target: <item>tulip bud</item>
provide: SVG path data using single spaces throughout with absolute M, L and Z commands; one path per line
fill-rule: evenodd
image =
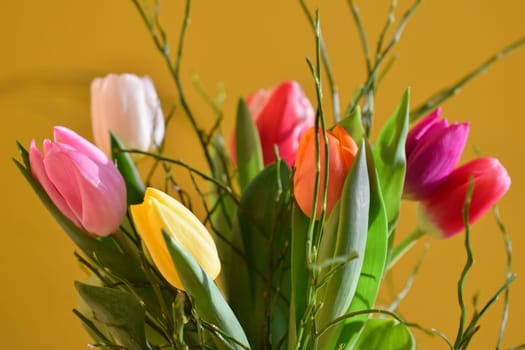
M 30 147 L 30 163 L 32 174 L 41 185 L 57 208 L 70 220 L 77 226 L 94 235 L 105 236 L 113 232 L 118 228 L 126 213 L 126 190 L 124 180 L 115 166 L 101 150 L 74 132 L 66 128 L 57 126 L 54 130 L 54 142 L 47 139 L 43 141 L 43 154 L 37 149 L 34 139 Z
M 409 199 L 418 200 L 424 198 L 433 192 L 446 177 L 450 174 L 457 164 L 463 151 L 468 136 L 469 128 L 469 123 L 454 123 L 449 126 L 447 120 L 438 120 L 442 110 L 438 108 L 418 123 L 408 134 L 406 144 L 406 152 L 407 162 L 404 192 L 404 197 Z
M 264 163 L 265 166 L 275 161 L 274 145 L 277 145 L 280 157 L 291 167 L 295 159 L 300 140 L 302 135 L 306 130 L 314 125 L 315 118 L 313 108 L 298 83 L 294 81 L 286 81 L 268 90 L 259 90 L 248 97 L 246 102 L 257 127 L 260 139 Z M 235 162 L 235 141 L 232 139 L 232 156 Z
M 353 160 L 357 152 L 358 148 L 351 136 L 338 124 L 332 131 L 327 131 L 329 159 L 328 160 L 328 178 L 326 208 L 326 212 L 330 213 L 333 208 L 340 197 L 344 182 Z M 294 195 L 298 205 L 306 216 L 311 217 L 313 214 L 313 205 L 315 188 L 316 170 L 316 145 L 314 128 L 310 128 L 304 134 L 301 140 L 297 153 L 294 176 L 293 180 L 294 184 Z M 316 209 L 316 218 L 321 214 L 323 193 L 325 168 L 324 153 L 325 146 L 321 129 L 319 131 L 320 160 L 321 168 L 320 182 L 318 194 L 318 201 Z
M 170 284 L 179 289 L 184 290 L 175 266 L 172 261 L 169 251 L 165 243 L 162 231 L 163 230 L 194 258 L 197 262 L 212 279 L 216 278 L 220 271 L 220 263 L 217 250 L 214 241 L 205 227 L 192 212 L 174 198 L 154 188 L 147 188 L 143 203 L 130 206 L 130 211 L 136 228 L 159 271 Z
M 465 203 L 470 181 L 473 181 L 473 191 L 469 208 L 469 224 L 474 223 L 502 197 L 510 187 L 511 180 L 506 170 L 496 158 L 483 157 L 474 160 L 453 171 L 446 179 L 431 195 L 420 202 L 418 209 L 419 226 L 424 231 L 442 238 L 447 238 L 456 234 L 464 229 L 463 207 Z
M 94 79 L 91 85 L 91 108 L 92 124 L 95 143 L 107 154 L 111 154 L 109 131 L 113 132 L 126 147 L 146 151 L 153 146 L 159 146 L 163 140 L 165 128 L 163 115 L 155 88 L 149 77 L 140 77 L 130 74 L 110 74 L 105 77 Z

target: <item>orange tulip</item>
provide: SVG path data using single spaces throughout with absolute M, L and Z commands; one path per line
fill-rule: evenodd
M 344 182 L 358 149 L 357 145 L 351 137 L 341 126 L 337 125 L 332 131 L 327 131 L 328 141 L 328 178 L 326 208 L 326 212 L 330 213 L 333 208 L 340 197 Z M 313 207 L 316 173 L 316 146 L 314 128 L 310 128 L 302 136 L 296 157 L 294 179 L 294 193 L 297 203 L 305 215 L 311 217 L 313 213 Z M 322 205 L 325 169 L 324 166 L 324 153 L 325 147 L 322 132 L 323 131 L 319 130 L 319 143 L 320 149 L 321 171 L 320 184 L 318 194 L 318 202 L 316 208 L 316 217 L 320 216 Z

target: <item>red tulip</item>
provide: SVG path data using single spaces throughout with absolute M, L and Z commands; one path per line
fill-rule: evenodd
M 326 208 L 326 212 L 330 213 L 333 208 L 340 197 L 344 182 L 358 149 L 357 145 L 351 137 L 341 126 L 337 125 L 332 131 L 327 131 L 329 159 L 328 162 L 328 178 Z M 297 203 L 303 212 L 310 218 L 313 213 L 313 207 L 316 173 L 316 145 L 314 128 L 310 128 L 304 134 L 302 138 L 297 152 L 297 156 L 295 164 L 295 171 L 293 180 L 294 184 L 294 193 Z M 320 183 L 318 195 L 318 203 L 316 209 L 316 217 L 319 217 L 321 210 L 325 169 L 324 168 L 324 144 L 322 132 L 319 129 L 319 143 L 320 149 L 321 171 Z
M 313 108 L 298 83 L 294 81 L 286 81 L 268 90 L 261 89 L 249 96 L 246 100 L 248 107 L 257 127 L 260 139 L 264 163 L 265 166 L 275 161 L 274 145 L 277 145 L 280 157 L 291 167 L 295 159 L 300 140 L 302 135 L 306 130 L 314 125 L 315 118 Z M 232 139 L 232 157 L 235 162 L 235 141 Z
M 455 235 L 464 229 L 463 209 L 470 181 L 473 181 L 474 187 L 469 209 L 469 224 L 473 223 L 477 220 L 499 200 L 509 189 L 511 181 L 507 171 L 496 158 L 483 157 L 474 160 L 454 170 L 432 194 L 420 202 L 418 215 L 421 229 L 429 233 L 445 238 Z

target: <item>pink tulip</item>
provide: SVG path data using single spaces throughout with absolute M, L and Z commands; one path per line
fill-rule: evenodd
M 407 137 L 406 146 L 407 167 L 406 174 L 404 192 L 404 197 L 409 199 L 418 200 L 423 199 L 434 191 L 439 185 L 453 170 L 457 164 L 461 156 L 468 136 L 469 128 L 469 123 L 454 123 L 449 125 L 447 120 L 438 120 L 442 110 L 438 108 L 418 123 L 409 133 Z
M 57 125 L 54 129 L 54 142 L 47 139 L 43 141 L 43 155 L 38 149 L 33 139 L 30 149 L 30 162 L 32 174 L 44 189 L 52 201 L 61 212 L 77 226 L 92 234 L 99 236 L 106 236 L 117 229 L 126 213 L 126 190 L 124 181 L 120 173 L 114 165 L 101 150 L 71 130 Z
M 303 91 L 298 83 L 294 81 L 286 81 L 268 90 L 259 90 L 248 97 L 246 102 L 257 127 L 259 134 L 263 156 L 265 166 L 275 161 L 274 145 L 277 145 L 280 157 L 291 167 L 295 159 L 296 154 L 301 136 L 306 130 L 314 125 L 314 111 L 309 101 L 305 96 Z M 232 145 L 232 155 L 235 162 L 235 143 L 233 140 Z
M 473 223 L 477 220 L 499 200 L 509 189 L 511 181 L 507 172 L 496 158 L 483 157 L 474 160 L 454 170 L 438 188 L 428 197 L 421 201 L 418 209 L 421 229 L 427 232 L 443 238 L 447 238 L 456 234 L 464 229 L 463 209 L 471 178 L 474 186 L 469 209 L 469 224 Z

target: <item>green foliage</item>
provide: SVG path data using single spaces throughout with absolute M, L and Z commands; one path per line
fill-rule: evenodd
M 110 133 L 111 141 L 111 150 L 112 158 L 123 177 L 125 182 L 127 195 L 127 201 L 128 205 L 137 204 L 142 202 L 144 197 L 145 189 L 139 173 L 129 153 L 121 151 L 125 148 L 114 133 Z
M 249 299 L 248 303 L 242 306 L 237 304 L 236 298 L 232 295 L 231 301 L 234 306 L 234 310 L 239 313 L 241 319 L 246 322 L 248 335 L 251 343 L 256 348 L 267 342 L 274 344 L 280 343 L 286 335 L 289 313 L 290 285 L 290 249 L 291 215 L 289 207 L 289 189 L 290 171 L 284 161 L 279 161 L 267 167 L 253 179 L 242 195 L 238 212 L 238 226 L 247 268 L 247 279 L 243 281 L 230 281 L 238 290 L 233 293 L 243 292 L 242 298 Z M 261 329 L 266 329 L 271 336 L 267 340 Z
M 297 338 L 297 334 L 301 325 L 301 321 L 307 307 L 308 300 L 307 295 L 309 280 L 309 273 L 307 265 L 307 235 L 310 219 L 304 215 L 299 207 L 294 202 L 292 210 L 291 256 L 291 289 L 289 333 L 289 344 L 295 344 Z
M 352 348 L 355 350 L 369 350 L 373 349 L 390 350 L 415 350 L 415 341 L 408 327 L 394 320 L 379 318 L 368 319 L 365 325 L 364 329 L 360 335 L 356 345 Z
M 244 99 L 240 98 L 238 104 L 235 135 L 236 151 L 237 164 L 239 172 L 239 183 L 243 191 L 246 188 L 250 182 L 263 168 L 263 160 L 260 142 L 258 133 L 252 117 Z
M 352 137 L 354 140 L 359 141 L 365 135 L 365 131 L 363 127 L 362 122 L 361 110 L 359 106 L 356 107 L 350 115 L 342 119 L 339 123 Z
M 137 299 L 132 295 L 122 290 L 88 285 L 76 281 L 75 287 L 82 298 L 89 306 L 93 311 L 93 315 L 96 320 L 107 327 L 109 331 L 126 349 L 133 350 L 151 350 L 147 343 L 144 329 L 145 321 L 145 316 L 143 308 Z
M 363 141 L 344 184 L 340 202 L 339 222 L 335 247 L 334 257 L 345 258 L 357 253 L 356 258 L 339 265 L 334 265 L 328 272 L 331 276 L 325 290 L 321 292 L 321 299 L 325 303 L 319 312 L 319 323 L 322 328 L 338 317 L 346 313 L 354 297 L 364 260 L 364 255 L 366 247 L 370 204 L 370 188 L 365 146 Z M 339 327 L 334 327 L 326 333 L 322 339 L 321 348 L 331 348 L 330 344 L 337 340 L 337 334 Z
M 200 266 L 191 255 L 190 255 L 173 239 L 168 234 L 164 233 L 164 239 L 169 251 L 174 264 L 177 268 L 180 278 L 186 292 L 192 299 L 194 307 L 200 319 L 211 327 L 215 336 L 214 339 L 219 349 L 244 349 L 249 348 L 248 340 L 239 322 L 222 294 L 213 281 Z
M 389 233 L 392 233 L 398 220 L 400 203 L 403 189 L 406 167 L 405 144 L 408 131 L 410 89 L 407 89 L 395 110 L 381 131 L 379 136 L 374 146 L 373 153 L 377 171 L 379 182 L 385 205 L 388 222 Z
M 386 260 L 388 245 L 388 228 L 385 208 L 372 154 L 368 143 L 366 149 L 368 172 L 370 180 L 370 207 L 366 248 L 364 254 L 364 259 L 355 295 L 348 311 L 349 313 L 373 308 L 382 280 L 385 269 Z M 347 321 L 345 325 L 341 334 L 339 343 L 353 344 L 353 339 L 359 334 L 359 329 L 365 322 L 369 315 L 365 314 L 361 314 L 353 317 Z

